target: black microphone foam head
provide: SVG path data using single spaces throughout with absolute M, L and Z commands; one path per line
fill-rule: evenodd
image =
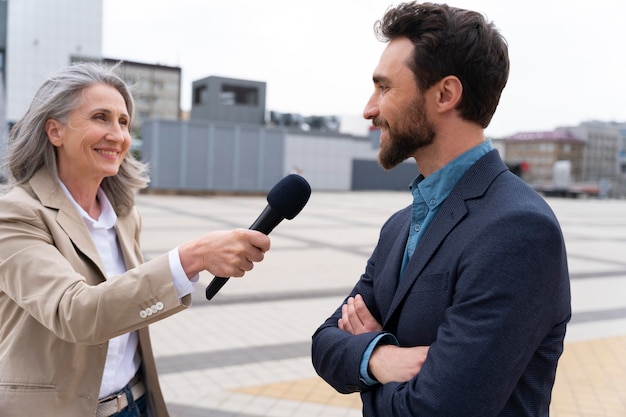
M 308 201 L 311 193 L 311 189 L 309 184 L 302 176 L 295 174 L 290 174 L 285 177 L 276 184 L 269 192 L 267 196 L 267 200 L 270 207 L 278 212 L 284 218 L 291 220 L 301 211 Z

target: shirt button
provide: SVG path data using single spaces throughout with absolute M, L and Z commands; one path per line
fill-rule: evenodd
M 417 223 L 414 227 L 414 230 L 417 232 L 419 232 L 421 228 L 422 227 L 418 224 Z
M 430 205 L 435 205 L 436 203 L 437 202 L 433 199 L 431 200 L 430 201 Z

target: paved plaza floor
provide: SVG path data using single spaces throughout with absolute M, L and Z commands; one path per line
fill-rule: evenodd
M 153 343 L 165 397 L 173 417 L 341 417 L 361 416 L 359 395 L 338 395 L 316 375 L 310 360 L 310 336 L 341 302 L 363 271 L 382 224 L 390 214 L 412 202 L 409 192 L 314 192 L 308 204 L 295 219 L 283 221 L 271 234 L 272 248 L 264 260 L 242 279 L 231 279 L 211 301 L 204 299 L 205 288 L 213 277 L 205 272 L 196 287 L 193 307 L 151 326 Z M 626 410 L 626 201 L 558 199 L 547 199 L 560 220 L 567 244 L 572 290 L 573 317 L 570 325 L 553 395 L 551 415 L 558 417 L 625 417 Z M 192 196 L 140 194 L 137 201 L 144 223 L 142 246 L 148 259 L 206 231 L 249 226 L 266 205 L 265 196 Z

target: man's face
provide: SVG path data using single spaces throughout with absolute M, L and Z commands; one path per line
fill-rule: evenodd
M 435 137 L 435 129 L 428 119 L 424 96 L 417 87 L 413 73 L 407 64 L 415 46 L 406 38 L 398 38 L 389 42 L 382 54 L 378 65 L 373 74 L 373 79 L 375 90 L 365 108 L 363 114 L 366 119 L 372 120 L 373 125 L 381 129 L 379 159 L 381 166 L 386 169 L 391 169 L 408 158 L 414 155 L 417 150 L 432 143 Z

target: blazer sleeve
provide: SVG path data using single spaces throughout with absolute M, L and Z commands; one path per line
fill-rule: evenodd
M 102 343 L 113 337 L 135 330 L 162 319 L 183 309 L 190 304 L 190 297 L 177 298 L 166 253 L 148 262 L 132 268 L 122 275 L 105 280 L 97 265 L 77 249 L 60 227 L 49 224 L 32 204 L 23 204 L 15 200 L 4 200 L 0 218 L 0 290 L 30 315 L 59 338 L 74 343 L 97 344 Z M 136 234 L 127 238 L 137 240 Z
M 312 359 L 313 365 L 318 374 L 329 384 L 339 392 L 344 394 L 367 390 L 372 388 L 361 379 L 360 372 L 361 361 L 368 346 L 381 332 L 374 332 L 357 335 L 352 335 L 338 328 L 337 322 L 341 315 L 341 306 L 317 329 L 313 336 L 312 351 Z M 349 296 L 360 294 L 366 299 L 368 292 L 363 279 L 365 274 L 359 282 L 351 292 Z
M 364 272 L 348 296 L 332 315 L 317 329 L 312 338 L 312 360 L 315 370 L 323 379 L 340 393 L 360 392 L 374 389 L 374 387 L 365 383 L 360 374 L 360 367 L 364 352 L 372 341 L 379 335 L 386 332 L 374 332 L 357 335 L 352 335 L 338 328 L 338 321 L 341 316 L 341 306 L 346 303 L 348 297 L 353 297 L 358 293 L 362 296 L 369 310 L 379 323 L 383 323 L 382 314 L 376 302 L 373 279 L 377 264 L 377 260 L 382 252 L 390 245 L 389 241 L 395 241 L 401 228 L 398 224 L 399 214 L 398 212 L 383 225 L 377 245 L 368 261 Z

